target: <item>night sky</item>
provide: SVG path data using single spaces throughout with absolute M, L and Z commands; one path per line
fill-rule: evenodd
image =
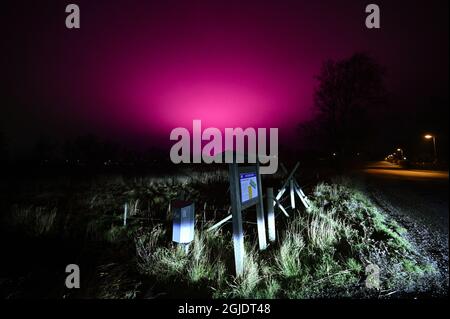
M 106 138 L 138 145 L 160 145 L 169 143 L 169 132 L 176 127 L 191 127 L 193 119 L 201 119 L 204 126 L 225 127 L 278 127 L 282 137 L 289 141 L 295 141 L 295 127 L 312 116 L 313 92 L 321 65 L 325 60 L 346 58 L 357 52 L 366 51 L 387 69 L 387 86 L 391 95 L 390 108 L 404 111 L 404 116 L 413 118 L 417 111 L 427 106 L 422 103 L 429 97 L 448 99 L 448 1 L 372 1 L 381 7 L 381 30 L 365 29 L 365 7 L 369 1 L 150 1 L 76 1 L 10 1 L 2 6 L 2 32 L 2 91 L 0 125 L 12 152 L 27 150 L 41 135 L 60 139 L 91 133 Z M 65 5 L 74 2 L 81 8 L 81 30 L 65 29 Z M 373 118 L 381 123 L 384 118 Z

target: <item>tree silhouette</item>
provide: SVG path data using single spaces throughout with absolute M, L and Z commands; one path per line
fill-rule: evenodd
M 368 55 L 364 53 L 357 53 L 347 59 L 337 61 L 329 60 L 324 63 L 318 77 L 319 84 L 314 93 L 314 105 L 317 115 L 311 123 L 304 124 L 301 129 L 323 139 L 322 143 L 342 157 L 347 157 L 354 151 L 359 149 L 366 143 L 371 131 L 369 116 L 369 111 L 379 106 L 385 101 L 386 95 L 384 84 L 385 70 Z

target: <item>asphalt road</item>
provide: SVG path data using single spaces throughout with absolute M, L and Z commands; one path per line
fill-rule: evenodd
M 432 171 L 404 169 L 388 162 L 374 162 L 367 164 L 360 172 L 360 176 L 365 180 L 365 185 L 373 200 L 407 229 L 410 237 L 417 245 L 422 252 L 435 260 L 441 271 L 445 275 L 448 288 L 448 263 L 449 219 L 449 171 Z
M 448 197 L 449 175 L 447 171 L 434 171 L 414 170 L 404 169 L 388 162 L 377 162 L 370 163 L 363 169 L 371 191 L 383 197 L 392 207 L 398 209 L 403 214 L 430 228 L 431 230 L 445 233 L 448 238 L 449 222 L 449 202 Z

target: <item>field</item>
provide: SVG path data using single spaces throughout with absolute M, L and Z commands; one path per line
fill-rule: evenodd
M 277 241 L 260 253 L 257 248 L 255 212 L 249 210 L 244 217 L 246 252 L 244 276 L 235 277 L 230 222 L 214 232 L 205 230 L 226 215 L 230 210 L 227 171 L 196 172 L 191 170 L 166 176 L 137 177 L 111 174 L 89 178 L 77 177 L 21 181 L 3 193 L 2 208 L 2 240 L 4 260 L 0 277 L 0 291 L 3 298 L 292 298 L 374 298 L 427 297 L 444 294 L 441 281 L 442 277 L 433 261 L 421 255 L 410 241 L 406 230 L 374 204 L 364 192 L 350 180 L 341 178 L 324 181 L 317 181 L 306 189 L 313 207 L 309 212 L 299 207 L 291 212 L 289 219 L 277 213 Z M 171 242 L 171 201 L 181 197 L 196 202 L 196 238 L 187 253 Z M 81 270 L 81 288 L 69 290 L 65 286 L 65 265 L 77 263 Z M 263 179 L 263 186 L 281 187 L 283 176 L 276 176 L 267 180 Z M 125 226 L 123 218 L 125 204 L 129 215 Z

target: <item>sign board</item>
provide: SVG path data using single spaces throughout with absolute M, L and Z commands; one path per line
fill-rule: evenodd
M 173 220 L 173 226 L 172 241 L 183 244 L 187 244 L 193 241 L 194 237 L 195 227 L 195 208 L 194 203 L 183 201 L 175 201 L 172 206 Z
M 239 168 L 239 177 L 240 195 L 240 199 L 242 207 L 245 208 L 258 204 L 259 193 L 258 180 L 258 173 L 255 165 L 254 167 L 245 167 Z
M 244 204 L 253 200 L 257 198 L 258 196 L 257 182 L 257 178 L 256 173 L 241 173 L 240 176 L 241 198 L 242 203 Z
M 243 274 L 244 268 L 244 258 L 245 254 L 244 247 L 244 238 L 242 220 L 242 210 L 256 205 L 259 246 L 260 250 L 264 250 L 267 246 L 266 240 L 264 210 L 262 200 L 262 195 L 261 178 L 259 170 L 259 162 L 252 166 L 239 167 L 237 163 L 229 164 L 230 188 L 231 205 L 232 211 L 233 237 L 236 272 L 238 276 Z

